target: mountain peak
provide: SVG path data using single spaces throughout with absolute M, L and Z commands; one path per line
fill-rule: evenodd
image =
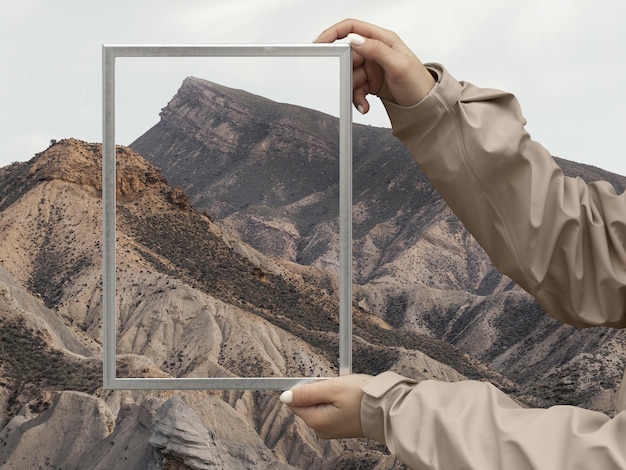
M 183 81 L 177 95 L 180 96 L 187 96 L 188 93 L 201 94 L 213 98 L 220 97 L 224 100 L 226 100 L 243 105 L 259 104 L 262 103 L 275 105 L 275 102 L 267 98 L 253 94 L 247 91 L 229 87 L 204 79 L 192 76 L 188 76 Z M 217 104 L 213 100 L 212 104 Z M 202 103 L 205 105 L 208 103 Z

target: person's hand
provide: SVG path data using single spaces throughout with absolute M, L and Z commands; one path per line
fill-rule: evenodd
M 329 43 L 347 37 L 353 48 L 353 103 L 363 115 L 370 109 L 366 96 L 372 94 L 402 106 L 412 106 L 421 100 L 435 84 L 435 80 L 419 60 L 394 32 L 355 19 L 347 19 L 336 24 L 325 30 L 314 42 Z
M 324 439 L 363 437 L 360 417 L 361 399 L 363 395 L 360 387 L 370 380 L 371 376 L 359 374 L 354 374 L 297 386 L 281 394 L 280 399 L 289 406 L 294 413 L 304 420 L 307 425 L 314 430 L 317 436 Z

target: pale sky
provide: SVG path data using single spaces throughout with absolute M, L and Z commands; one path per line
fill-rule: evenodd
M 83 0 L 0 0 L 0 166 L 27 159 L 48 147 L 50 140 L 73 137 L 91 142 L 102 142 L 102 113 L 101 44 L 308 44 L 326 27 L 345 17 L 356 17 L 396 31 L 423 61 L 442 62 L 457 79 L 514 92 L 521 102 L 530 134 L 554 155 L 626 175 L 626 155 L 621 138 L 626 132 L 626 3 L 622 0 L 436 0 L 335 1 L 261 0 L 109 0 L 100 3 Z M 335 113 L 337 99 L 333 63 L 309 59 L 277 63 L 270 60 L 233 60 L 120 59 L 117 71 L 117 143 L 127 145 L 159 121 L 159 111 L 173 97 L 186 75 L 194 75 L 274 99 Z M 389 125 L 384 112 L 379 105 L 365 118 L 354 113 L 354 121 L 377 126 Z

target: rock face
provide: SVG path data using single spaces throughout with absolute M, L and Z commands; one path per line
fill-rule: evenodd
M 115 426 L 115 418 L 108 408 L 101 400 L 86 394 L 66 391 L 59 393 L 47 410 L 36 417 L 30 410 L 13 418 L 3 429 L 0 438 L 6 446 L 3 452 L 5 458 L 9 457 L 9 462 L 28 462 L 27 468 L 80 468 L 85 453 L 94 447 L 107 437 Z M 60 435 L 71 431 L 71 437 L 52 439 L 55 434 Z
M 572 403 L 610 411 L 626 354 L 625 333 L 602 329 L 578 330 L 560 324 L 546 316 L 533 299 L 496 271 L 482 250 L 452 214 L 411 159 L 407 149 L 393 137 L 390 130 L 353 125 L 353 221 L 355 298 L 361 308 L 401 330 L 424 332 L 452 344 L 527 387 L 528 394 L 548 399 L 548 403 Z M 337 270 L 338 119 L 312 111 L 270 101 L 195 78 L 188 78 L 161 114 L 161 121 L 130 145 L 162 170 L 170 182 L 186 190 L 192 204 L 263 253 L 333 272 Z M 626 186 L 625 178 L 589 166 L 558 160 L 566 174 L 588 180 L 607 179 L 621 192 Z
M 214 438 L 206 429 L 192 410 L 178 397 L 172 397 L 161 406 L 157 413 L 149 442 L 161 458 L 157 459 L 162 462 L 167 459 L 167 456 L 172 455 L 182 459 L 184 464 L 192 468 L 202 470 L 214 468 L 223 468 L 217 447 L 214 442 Z
M 372 462 L 382 469 L 399 467 L 399 463 L 371 443 L 354 441 L 344 443 L 320 441 L 278 401 L 278 392 L 257 391 L 199 392 L 102 391 L 101 223 L 100 180 L 97 171 L 101 146 L 70 139 L 58 142 L 29 162 L 0 169 L 0 232 L 5 248 L 0 255 L 0 403 L 3 409 L 0 438 L 0 467 L 100 468 L 176 468 L 350 468 Z M 118 377 L 329 376 L 337 374 L 337 300 L 333 273 L 268 257 L 237 238 L 189 205 L 184 192 L 169 186 L 159 170 L 130 149 L 118 148 L 117 280 Z M 487 379 L 514 390 L 515 384 L 445 343 L 416 333 L 398 333 L 389 325 L 355 305 L 355 371 L 376 373 L 386 369 L 443 380 Z

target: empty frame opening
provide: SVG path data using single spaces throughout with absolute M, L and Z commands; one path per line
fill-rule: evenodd
M 104 387 L 114 389 L 285 389 L 297 383 L 351 372 L 351 53 L 347 45 L 308 45 L 304 46 L 103 46 L 103 107 Z M 187 220 L 156 206 L 134 213 L 132 201 L 124 200 L 123 188 L 116 187 L 116 164 L 121 175 L 125 168 L 115 146 L 117 128 L 134 129 L 137 137 L 149 128 L 143 111 L 156 105 L 178 107 L 174 120 L 185 116 L 197 124 L 199 145 L 215 138 L 226 142 L 223 151 L 194 148 L 168 149 L 168 156 L 182 151 L 181 158 L 199 158 L 201 167 L 216 170 L 203 175 L 214 191 L 231 184 L 229 198 L 249 198 L 237 203 L 250 205 L 259 218 L 267 217 L 279 197 L 284 206 L 301 204 L 302 196 L 327 198 L 334 190 L 335 204 L 310 205 L 311 224 L 338 221 L 336 272 L 339 286 L 325 291 L 336 296 L 325 304 L 338 308 L 338 331 L 327 330 L 332 321 L 324 307 L 324 291 L 299 292 L 280 275 L 280 265 L 253 253 L 235 239 L 231 241 L 236 267 L 219 258 L 221 272 L 211 266 L 220 238 L 208 230 L 204 236 L 193 238 L 189 226 L 206 228 L 197 212 Z M 253 147 L 265 145 L 273 158 L 307 158 L 305 146 L 290 148 L 286 155 L 279 155 L 281 125 L 286 139 L 296 140 L 290 132 L 306 132 L 307 126 L 295 126 L 293 120 L 319 119 L 320 111 L 339 118 L 323 120 L 325 124 L 334 122 L 322 143 L 316 134 L 318 149 L 309 153 L 308 158 L 325 158 L 323 150 L 338 152 L 332 166 L 321 166 L 327 174 L 308 177 L 304 161 L 299 174 L 272 174 L 271 159 L 250 162 Z M 218 160 L 226 155 L 240 159 L 241 170 L 220 180 Z M 279 194 L 280 178 L 301 178 L 313 187 L 299 186 L 302 194 Z M 269 285 L 264 298 L 246 299 L 245 289 L 252 289 L 255 282 Z M 136 141 L 127 142 L 150 152 L 150 130 Z M 337 356 L 334 367 L 326 367 L 324 355 L 336 345 Z M 279 77 L 267 86 L 255 79 L 263 72 Z M 228 139 L 249 139 L 228 155 Z M 167 141 L 158 125 L 173 127 L 163 117 L 154 127 L 154 134 Z M 317 327 L 317 348 L 302 349 Z M 130 352 L 150 357 L 155 364 L 144 364 Z M 268 142 L 252 133 L 273 132 Z M 164 75 L 163 86 L 148 78 Z M 272 325 L 289 332 L 283 335 L 270 330 Z M 168 267 L 184 275 L 167 276 Z M 246 180 L 256 194 L 246 194 Z M 260 120 L 257 130 L 246 121 Z M 211 291 L 211 285 L 222 292 L 223 298 Z M 236 366 L 238 378 L 229 371 L 229 366 Z M 291 311 L 281 311 L 293 299 Z M 270 178 L 266 189 L 259 182 Z M 275 299 L 287 300 L 278 308 Z M 255 73 L 242 73 L 254 65 Z M 233 280 L 239 268 L 245 272 Z M 209 295 L 219 301 L 206 302 Z M 151 149 L 158 155 L 158 144 Z

